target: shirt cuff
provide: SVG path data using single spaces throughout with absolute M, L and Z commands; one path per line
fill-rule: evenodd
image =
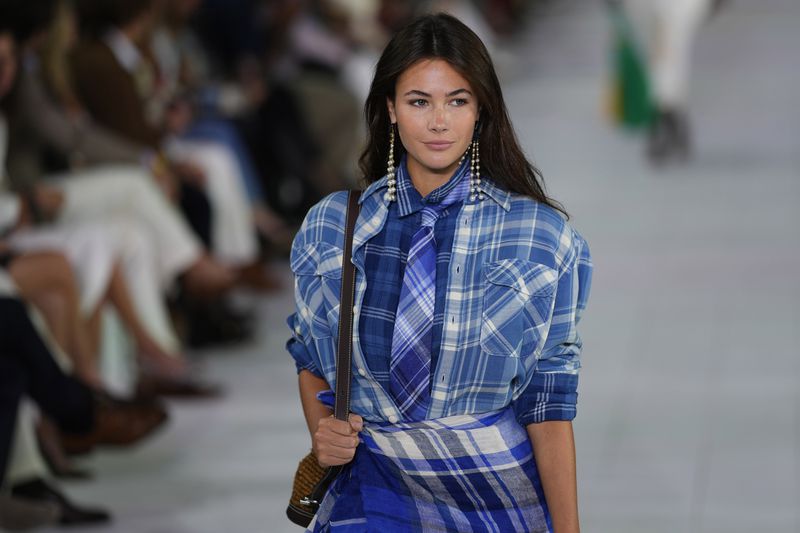
M 537 423 L 547 421 L 570 421 L 574 419 L 576 414 L 578 375 L 562 373 L 535 373 L 528 386 L 512 405 L 518 422 L 524 427 L 532 423 Z
M 318 377 L 323 378 L 323 373 L 319 370 L 307 348 L 299 337 L 294 335 L 286 342 L 286 348 L 294 360 L 298 374 L 303 370 L 307 370 Z M 287 321 L 288 325 L 294 330 L 294 324 L 296 319 L 296 315 L 291 315 Z

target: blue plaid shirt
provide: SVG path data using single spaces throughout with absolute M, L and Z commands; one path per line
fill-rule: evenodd
M 504 191 L 485 179 L 481 185 L 486 199 L 451 206 L 435 228 L 438 252 L 431 404 L 427 418 L 480 413 L 513 405 L 519 423 L 574 419 L 581 339 L 575 329 L 588 297 L 592 268 L 587 243 L 554 210 L 531 199 Z M 385 177 L 371 185 L 360 197 L 362 207 L 354 239 L 353 262 L 357 270 L 351 410 L 371 421 L 395 421 L 402 418 L 388 391 L 388 370 L 392 327 L 410 235 L 419 226 L 418 215 L 423 200 L 409 182 L 398 182 L 398 202 L 387 203 L 383 198 L 387 183 Z M 295 275 L 296 312 L 288 318 L 293 334 L 287 345 L 299 370 L 306 369 L 324 378 L 335 388 L 335 362 L 346 194 L 342 192 L 328 196 L 309 212 L 293 244 L 290 264 Z M 454 184 L 452 180 L 426 198 L 427 202 L 442 196 Z
M 440 203 L 462 179 L 469 179 L 469 160 L 465 162 L 448 182 L 430 193 L 423 199 L 408 177 L 404 159 L 398 168 L 397 201 L 389 204 L 389 211 L 385 228 L 365 244 L 365 270 L 368 275 L 359 328 L 361 343 L 371 373 L 385 389 L 389 390 L 390 383 L 389 372 L 395 316 L 399 301 L 407 258 L 413 236 L 421 225 L 421 213 L 426 203 Z M 462 204 L 458 202 L 451 205 L 440 214 L 434 226 L 434 237 L 437 249 L 435 299 L 431 346 L 431 369 L 435 368 L 438 357 L 444 314 L 444 308 L 449 272 L 449 261 L 458 212 Z

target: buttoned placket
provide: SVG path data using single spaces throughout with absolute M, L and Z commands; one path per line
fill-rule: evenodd
M 432 379 L 431 401 L 428 411 L 428 418 L 441 418 L 448 408 L 447 395 L 450 388 L 450 381 L 455 360 L 454 356 L 460 345 L 460 337 L 464 332 L 464 328 L 460 327 L 463 319 L 460 315 L 461 310 L 458 302 L 447 299 L 443 310 L 445 319 L 442 329 L 440 350 L 435 369 L 431 375 Z M 450 255 L 450 270 L 445 295 L 463 291 L 466 272 L 467 251 L 473 236 L 473 227 L 471 221 L 479 204 L 472 202 L 465 201 L 457 214 L 457 222 Z

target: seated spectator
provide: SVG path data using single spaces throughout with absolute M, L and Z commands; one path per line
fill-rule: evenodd
M 81 41 L 73 53 L 72 70 L 77 96 L 94 120 L 131 141 L 143 144 L 156 151 L 164 150 L 175 160 L 181 162 L 181 174 L 204 188 L 208 195 L 214 214 L 211 223 L 211 249 L 217 258 L 231 266 L 247 267 L 258 259 L 257 239 L 241 173 L 234 156 L 225 146 L 213 142 L 184 140 L 178 135 L 187 125 L 185 110 L 170 105 L 170 95 L 158 81 L 148 48 L 147 37 L 157 12 L 153 0 L 115 0 L 104 4 L 105 9 L 91 21 L 83 20 L 97 32 Z
M 36 67 L 38 56 L 32 52 L 42 40 L 35 17 L 24 17 L 25 9 L 16 11 L 17 17 L 26 21 L 27 33 L 23 33 L 27 63 L 21 85 L 15 93 L 12 127 L 12 148 L 9 158 L 14 184 L 19 188 L 38 190 L 37 180 L 45 178 L 64 195 L 55 221 L 58 226 L 80 224 L 121 227 L 129 242 L 120 248 L 126 259 L 122 273 L 131 288 L 134 307 L 148 332 L 165 351 L 180 351 L 180 344 L 170 322 L 162 294 L 176 279 L 181 282 L 182 292 L 193 299 L 215 297 L 236 281 L 233 273 L 210 258 L 167 202 L 157 194 L 155 183 L 137 166 L 145 149 L 125 141 L 91 122 L 69 105 L 68 91 L 59 104 L 54 81 L 50 88 L 45 87 L 43 70 Z M 73 147 L 82 157 L 64 157 L 83 161 L 79 169 L 43 177 L 40 162 L 44 147 L 55 147 L 65 155 L 74 154 Z M 13 245 L 26 249 L 37 248 L 55 240 L 41 235 L 41 230 L 34 239 L 29 232 L 14 237 Z M 192 323 L 189 332 L 209 330 L 207 321 L 197 326 Z M 125 165 L 97 165 L 115 159 L 129 163 Z M 63 70 L 55 69 L 49 77 L 63 79 Z M 230 340 L 232 335 L 242 336 L 241 327 L 221 339 Z M 194 303 L 191 307 L 210 305 Z M 87 163 L 94 164 L 91 168 L 84 168 Z
M 58 365 L 28 316 L 23 302 L 8 292 L 11 283 L 0 269 L 0 285 L 7 291 L 0 295 L 0 321 L 5 325 L 0 331 L 0 487 L 4 483 L 20 402 L 23 396 L 30 396 L 61 430 L 69 434 L 79 434 L 98 443 L 120 441 L 119 427 L 127 427 L 125 441 L 132 442 L 149 434 L 157 425 L 144 425 L 138 408 L 114 400 L 94 390 L 82 382 L 65 374 Z M 21 529 L 54 522 L 63 525 L 89 524 L 108 521 L 111 517 L 106 511 L 79 506 L 73 503 L 51 483 L 39 477 L 14 483 L 10 488 L 10 494 L 0 493 L 0 528 Z
M 95 442 L 108 441 L 110 434 L 116 440 L 120 439 L 119 428 L 128 428 L 126 439 L 132 441 L 144 437 L 164 421 L 143 420 L 140 407 L 132 407 L 115 401 L 78 380 L 64 374 L 34 327 L 21 300 L 16 296 L 13 284 L 4 269 L 0 266 L 0 346 L 0 488 L 4 485 L 20 400 L 23 395 L 29 395 L 64 431 L 84 433 Z M 66 525 L 93 523 L 108 521 L 110 516 L 105 511 L 78 507 L 69 500 L 53 484 L 39 478 L 16 481 L 9 492 L 0 492 L 0 528 L 18 529 L 40 525 L 53 521 Z M 4 25 L 8 19 L 7 5 L 0 3 L 0 106 L 13 83 L 16 61 L 14 40 L 9 28 Z M 14 198 L 0 195 L 0 206 L 14 206 Z M 1 249 L 0 260 L 3 264 L 11 261 L 6 249 Z M 10 218 L 0 216 L 0 233 Z M 0 162 L 4 159 L 5 141 L 0 143 Z

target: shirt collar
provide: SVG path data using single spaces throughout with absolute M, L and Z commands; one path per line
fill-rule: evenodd
M 469 173 L 469 160 L 465 158 L 447 182 L 441 186 L 432 191 L 423 198 L 413 185 L 407 169 L 407 157 L 405 154 L 397 170 L 397 197 L 399 212 L 399 216 L 403 217 L 420 210 L 427 204 L 434 204 L 439 203 L 465 178 Z
M 479 187 L 480 191 L 482 192 L 492 200 L 502 207 L 506 211 L 510 211 L 511 207 L 511 193 L 510 192 L 499 187 L 490 179 L 484 178 L 482 175 L 481 183 Z
M 486 176 L 482 176 L 480 190 L 490 199 L 496 203 L 506 211 L 510 211 L 511 207 L 511 193 L 494 184 L 492 180 Z M 361 204 L 368 198 L 375 194 L 378 194 L 381 202 L 384 202 L 383 197 L 385 191 L 388 187 L 388 178 L 385 176 L 370 184 L 362 193 L 359 202 Z M 476 203 L 468 197 L 464 203 Z
M 386 175 L 368 185 L 363 191 L 359 199 L 359 204 L 363 204 L 364 201 L 372 195 L 380 191 L 381 198 L 383 195 L 383 189 L 387 189 L 388 185 L 387 183 L 388 179 Z

